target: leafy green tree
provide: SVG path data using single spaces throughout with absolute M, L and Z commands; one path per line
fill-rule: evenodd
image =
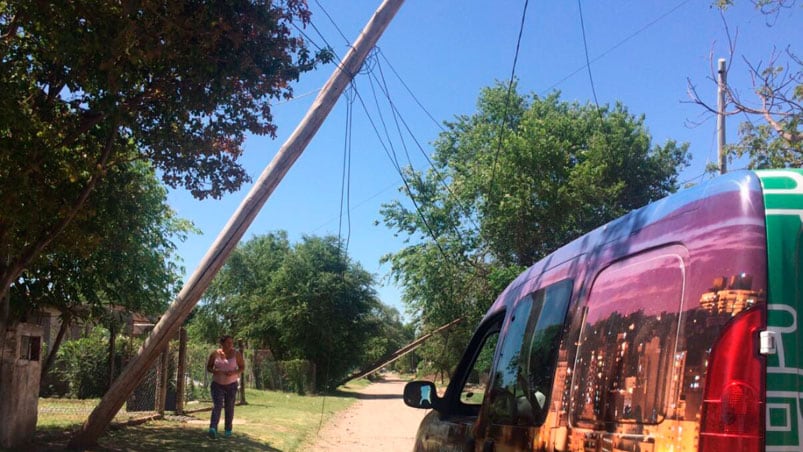
M 189 334 L 196 340 L 215 344 L 220 334 L 230 334 L 237 337 L 248 338 L 254 346 L 276 347 L 272 342 L 274 325 L 269 316 L 263 315 L 263 301 L 267 299 L 274 276 L 283 263 L 291 248 L 285 230 L 254 237 L 238 246 L 232 253 L 205 293 L 201 304 L 195 308 L 188 330 Z
M 268 294 L 271 305 L 271 318 L 273 329 L 277 334 L 277 349 L 273 350 L 279 359 L 308 359 L 316 365 L 318 380 L 318 389 L 330 389 L 346 375 L 360 364 L 369 339 L 378 333 L 370 320 L 371 314 L 381 306 L 373 288 L 373 277 L 358 264 L 353 262 L 342 252 L 342 248 L 335 237 L 314 237 L 308 236 L 295 246 L 275 275 Z
M 373 363 L 388 357 L 389 355 L 398 350 L 415 339 L 413 331 L 405 326 L 398 311 L 394 308 L 389 306 L 381 304 L 369 314 L 368 319 L 369 325 L 368 329 L 378 333 L 368 339 L 364 352 L 365 354 L 361 361 L 363 363 Z
M 298 243 L 289 245 L 285 232 L 278 232 L 252 238 L 238 247 L 216 277 L 193 316 L 189 330 L 193 337 L 210 341 L 223 332 L 245 338 L 253 347 L 268 347 L 278 360 L 308 360 L 316 365 L 317 389 L 328 389 L 372 357 L 384 354 L 404 341 L 398 314 L 381 304 L 376 297 L 373 277 L 358 264 L 350 260 L 335 237 L 305 237 Z
M 432 167 L 424 174 L 407 170 L 404 192 L 416 206 L 397 201 L 383 207 L 384 223 L 413 242 L 405 248 L 384 258 L 392 264 L 392 277 L 405 288 L 404 301 L 427 331 L 461 316 L 467 320 L 459 328 L 472 329 L 497 295 L 520 271 L 564 244 L 590 230 L 676 190 L 678 171 L 688 163 L 687 146 L 670 141 L 662 145 L 653 145 L 642 116 L 632 116 L 622 104 L 598 107 L 560 101 L 558 92 L 545 97 L 524 95 L 499 84 L 482 90 L 475 114 L 458 116 L 436 140 Z
M 101 0 L 81 0 L 59 3 L 8 0 L 0 3 L 0 130 L 0 301 L 20 274 L 40 253 L 60 247 L 66 252 L 79 252 L 87 243 L 83 240 L 55 242 L 70 224 L 94 215 L 84 207 L 104 176 L 133 158 L 151 163 L 168 186 L 188 188 L 197 198 L 216 197 L 238 188 L 249 177 L 238 162 L 246 133 L 275 135 L 270 100 L 292 97 L 290 83 L 320 62 L 330 59 L 330 51 L 311 55 L 304 41 L 290 32 L 295 24 L 305 25 L 311 16 L 304 0 L 188 1 L 151 0 L 112 2 Z
M 98 192 L 88 200 L 86 209 L 94 215 L 72 222 L 63 237 L 82 237 L 85 247 L 78 252 L 56 247 L 54 251 L 43 253 L 28 266 L 13 283 L 10 292 L 11 322 L 24 320 L 33 312 L 46 306 L 58 309 L 62 314 L 62 332 L 77 320 L 108 318 L 112 311 L 119 309 L 147 314 L 161 313 L 176 293 L 180 283 L 181 271 L 173 240 L 184 238 L 191 229 L 189 222 L 177 218 L 167 203 L 165 189 L 144 162 L 133 161 L 114 167 L 100 183 Z M 63 334 L 58 334 L 56 342 L 49 344 L 49 355 L 43 370 L 47 369 L 58 350 Z

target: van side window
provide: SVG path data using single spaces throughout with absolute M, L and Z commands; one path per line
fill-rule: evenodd
M 474 406 L 478 408 L 482 405 L 487 386 L 489 381 L 494 352 L 496 348 L 499 335 L 498 328 L 493 331 L 485 338 L 482 346 L 464 384 L 460 394 L 460 402 L 465 405 Z
M 490 396 L 488 416 L 491 423 L 506 425 L 537 426 L 543 423 L 548 410 L 558 351 L 567 310 L 571 296 L 572 280 L 564 280 L 535 292 L 520 300 L 512 313 L 495 370 Z
M 683 258 L 669 250 L 658 250 L 621 261 L 605 269 L 598 275 L 591 288 L 573 376 L 571 414 L 574 425 L 608 429 L 618 424 L 638 424 L 631 433 L 640 433 L 642 424 L 655 424 L 661 422 L 675 400 L 682 378 L 673 362 L 676 350 L 678 319 L 682 306 L 685 268 Z

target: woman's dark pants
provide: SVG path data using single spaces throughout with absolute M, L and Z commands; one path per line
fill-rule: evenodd
M 224 425 L 226 431 L 231 431 L 234 413 L 234 408 L 238 386 L 237 381 L 228 385 L 221 385 L 215 382 L 211 382 L 211 394 L 213 402 L 213 408 L 210 421 L 210 428 L 217 430 L 220 417 L 221 409 L 225 407 L 225 418 Z

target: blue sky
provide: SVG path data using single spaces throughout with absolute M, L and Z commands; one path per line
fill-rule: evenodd
M 380 257 L 404 248 L 403 240 L 381 224 L 380 205 L 402 197 L 398 190 L 402 182 L 385 150 L 393 149 L 417 169 L 426 170 L 432 142 L 440 132 L 439 123 L 463 114 L 473 114 L 480 89 L 510 77 L 525 1 L 407 0 L 380 40 L 376 63 L 369 63 L 355 79 L 356 90 L 367 106 L 368 115 L 354 95 L 342 97 L 309 146 L 283 179 L 243 238 L 286 229 L 292 242 L 306 235 L 339 235 L 349 238 L 349 255 L 377 277 L 379 299 L 404 313 L 400 290 L 387 281 L 388 266 L 379 264 Z M 686 79 L 691 79 L 707 102 L 716 105 L 716 86 L 710 79 L 716 58 L 730 58 L 725 22 L 709 0 L 649 1 L 580 0 L 594 90 L 600 105 L 621 101 L 633 115 L 643 114 L 654 143 L 662 144 L 669 139 L 690 143 L 693 165 L 682 173 L 683 182 L 700 182 L 707 162 L 716 162 L 716 119 L 688 100 Z M 574 1 L 532 2 L 528 5 L 516 69 L 520 91 L 544 95 L 560 89 L 562 101 L 594 102 L 586 60 L 578 3 Z M 748 0 L 740 0 L 723 14 L 736 48 L 727 78 L 747 103 L 755 102 L 744 60 L 767 63 L 774 47 L 780 52 L 788 45 L 800 55 L 803 41 L 803 9 L 798 5 L 769 18 L 756 12 Z M 248 137 L 242 162 L 255 181 L 294 129 L 335 67 L 331 63 L 303 76 L 294 88 L 296 99 L 273 106 L 278 138 Z M 203 232 L 178 245 L 189 276 L 252 186 L 248 185 L 218 200 L 197 201 L 183 190 L 170 191 L 168 201 L 181 217 L 189 219 Z M 330 45 L 341 58 L 346 53 L 346 39 L 353 42 L 380 3 L 376 0 L 308 0 L 314 23 L 303 31 L 316 46 Z M 344 154 L 349 148 L 351 164 L 347 199 L 349 216 L 340 216 Z M 400 136 L 379 83 L 384 85 L 404 124 Z M 736 141 L 739 116 L 727 119 L 728 142 Z M 348 104 L 352 104 L 351 129 L 347 128 Z M 388 127 L 390 138 L 383 134 L 382 119 Z M 381 131 L 381 142 L 371 122 Z M 348 129 L 351 145 L 346 146 Z M 745 166 L 736 161 L 732 168 Z

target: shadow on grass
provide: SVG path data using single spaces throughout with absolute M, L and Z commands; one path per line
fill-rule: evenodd
M 85 450 L 89 452 L 156 451 L 184 451 L 188 450 L 199 451 L 272 451 L 281 452 L 280 450 L 242 434 L 227 438 L 220 437 L 214 440 L 208 438 L 204 429 L 175 425 L 161 425 L 157 427 L 129 427 L 108 432 L 100 438 L 97 446 Z M 33 443 L 19 449 L 21 451 L 58 451 L 65 450 L 73 432 L 67 430 L 54 428 L 37 430 Z

